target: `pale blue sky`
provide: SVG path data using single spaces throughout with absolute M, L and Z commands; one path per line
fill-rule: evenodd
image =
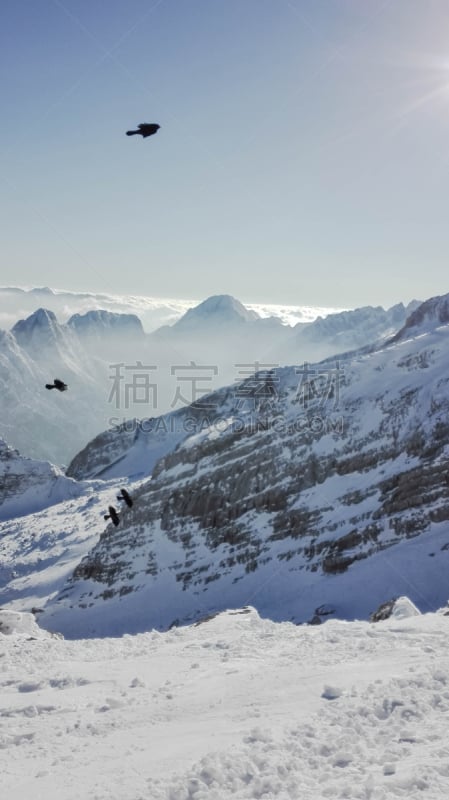
M 2 259 L 0 284 L 48 285 L 56 288 L 194 298 L 229 292 L 243 301 L 326 305 L 346 307 L 422 299 L 449 291 L 448 271 L 449 107 L 449 0 L 158 0 L 1 0 L 0 11 L 2 87 L 1 178 Z M 148 140 L 125 136 L 125 131 L 143 121 L 160 123 L 160 132 Z

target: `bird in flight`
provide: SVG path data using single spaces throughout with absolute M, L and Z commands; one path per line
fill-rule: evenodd
M 137 126 L 138 128 L 137 130 L 127 131 L 126 134 L 128 136 L 137 135 L 141 135 L 144 139 L 156 133 L 159 129 L 160 125 L 153 123 L 142 123 Z
M 55 378 L 53 384 L 47 384 L 45 385 L 47 389 L 51 390 L 55 388 L 59 390 L 61 392 L 66 391 L 68 388 L 67 384 L 65 384 L 62 380 Z
M 116 498 L 120 501 L 124 501 L 128 507 L 132 507 L 133 503 L 133 501 L 126 489 L 122 488 L 120 494 Z
M 108 508 L 109 514 L 103 516 L 105 520 L 111 519 L 111 520 L 115 526 L 118 526 L 120 520 L 116 510 L 113 506 L 109 506 Z

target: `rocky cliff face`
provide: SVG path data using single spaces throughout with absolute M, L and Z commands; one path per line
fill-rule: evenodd
M 215 611 L 250 603 L 273 618 L 307 621 L 320 603 L 344 617 L 368 612 L 356 599 L 369 589 L 374 608 L 386 597 L 402 593 L 402 586 L 384 585 L 388 561 L 383 556 L 420 538 L 437 564 L 445 559 L 449 544 L 449 328 L 337 363 L 330 360 L 305 373 L 303 368 L 286 368 L 266 373 L 248 383 L 218 397 L 213 421 L 204 416 L 196 429 L 156 463 L 151 480 L 136 490 L 134 507 L 123 512 L 119 527 L 108 526 L 94 549 L 83 559 L 59 597 L 47 607 L 43 623 L 68 635 L 112 634 L 182 623 Z M 390 579 L 410 581 L 408 549 Z
M 400 341 L 409 337 L 416 336 L 434 329 L 439 326 L 446 325 L 449 323 L 449 295 L 444 295 L 431 298 L 418 306 L 412 312 L 408 317 L 405 323 L 394 337 L 392 341 Z

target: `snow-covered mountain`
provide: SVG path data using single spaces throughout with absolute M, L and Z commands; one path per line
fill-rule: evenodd
M 242 303 L 235 298 L 229 295 L 216 295 L 208 298 L 200 304 L 189 310 L 172 326 L 174 330 L 186 332 L 204 328 L 203 326 L 209 327 L 210 324 L 221 326 L 234 325 L 248 322 L 252 322 L 260 318 L 256 312 L 248 310 Z
M 192 363 L 215 365 L 218 377 L 214 378 L 211 389 L 242 379 L 243 375 L 255 370 L 321 360 L 330 356 L 365 346 L 372 345 L 393 335 L 403 326 L 409 313 L 419 304 L 414 300 L 407 308 L 401 303 L 386 311 L 382 307 L 368 307 L 330 314 L 307 323 L 299 323 L 293 328 L 282 324 L 278 317 L 261 317 L 249 311 L 234 298 L 225 295 L 210 298 L 181 317 L 175 324 L 158 329 L 150 337 L 156 349 L 170 344 L 174 351 Z
M 10 447 L 0 439 L 0 519 L 11 519 L 17 516 L 24 516 L 56 504 L 68 499 L 80 496 L 85 489 L 82 484 L 68 477 L 58 468 L 48 462 L 35 460 L 22 457 L 17 450 Z
M 107 401 L 108 379 L 107 364 L 88 353 L 73 330 L 58 323 L 52 312 L 40 308 L 26 320 L 18 322 L 11 332 L 0 332 L 0 436 L 24 455 L 63 464 L 86 442 L 107 425 L 110 412 Z M 68 383 L 69 391 L 62 393 L 45 389 L 46 383 L 52 383 L 55 377 Z
M 210 298 L 186 313 L 174 325 L 161 328 L 152 334 L 145 334 L 139 318 L 131 314 L 120 314 L 106 310 L 93 310 L 73 315 L 64 323 L 59 323 L 53 311 L 41 308 L 14 325 L 10 333 L 2 332 L 0 344 L 0 435 L 25 455 L 65 464 L 94 436 L 108 427 L 115 432 L 126 420 L 161 415 L 188 405 L 221 386 L 240 382 L 256 370 L 314 359 L 318 352 L 321 358 L 335 352 L 397 331 L 406 319 L 403 305 L 389 312 L 369 308 L 330 316 L 293 330 L 275 317 L 261 317 L 234 298 L 225 295 Z M 45 384 L 61 377 L 70 387 L 63 396 L 45 391 Z M 51 290 L 39 290 L 52 298 Z
M 70 463 L 66 474 L 76 478 L 103 476 L 150 475 L 156 460 L 150 453 L 158 452 L 162 456 L 202 425 L 223 424 L 223 407 L 242 406 L 242 400 L 260 389 L 254 388 L 263 384 L 263 374 L 272 374 L 277 382 L 280 363 L 268 365 L 271 369 L 260 370 L 260 374 L 255 385 L 252 367 L 262 366 L 256 362 L 246 365 L 249 377 L 241 382 L 242 386 L 226 386 L 211 397 L 203 396 L 197 404 L 162 415 L 155 419 L 131 420 L 102 433 L 88 444 Z M 355 356 L 346 345 L 355 340 L 361 347 L 370 342 L 374 350 L 376 340 L 388 338 L 391 331 L 400 329 L 409 312 L 417 306 L 414 300 L 407 308 L 400 304 L 386 311 L 379 307 L 371 307 L 333 314 L 309 324 L 297 325 L 293 335 L 288 335 L 284 348 L 286 354 L 290 352 L 292 356 L 306 353 L 335 351 L 347 360 Z M 298 360 L 295 375 L 318 369 Z M 205 319 L 210 326 L 209 335 L 213 336 L 213 320 L 209 312 L 205 315 L 201 310 L 199 317 L 202 325 Z M 239 309 L 240 305 L 233 298 L 223 297 L 224 308 Z M 255 320 L 242 313 L 240 322 L 250 326 Z M 211 298 L 211 308 L 217 303 L 221 308 L 221 298 Z M 182 318 L 170 331 L 182 326 Z M 207 413 L 201 414 L 201 405 L 206 405 Z M 195 308 L 189 314 L 191 319 L 195 319 Z M 244 337 L 239 331 L 239 337 L 246 342 L 246 328 Z M 275 383 L 271 391 L 271 395 L 276 393 Z M 335 346 L 336 340 L 340 342 L 340 349 Z M 210 307 L 206 300 L 203 306 Z M 290 350 L 292 340 L 295 347 Z M 265 318 L 264 323 L 271 322 Z
M 147 414 L 153 407 L 146 399 L 150 392 L 145 383 L 148 376 L 161 369 L 148 338 L 137 316 L 94 311 L 72 317 L 64 324 L 59 324 L 53 312 L 39 309 L 26 319 L 18 321 L 9 332 L 0 332 L 0 435 L 25 455 L 65 464 L 90 440 L 109 425 L 115 427 L 118 421 L 142 412 L 143 405 Z M 63 394 L 48 391 L 44 386 L 58 377 L 68 385 L 68 391 Z M 163 386 L 170 377 L 162 376 L 157 395 L 158 402 L 168 404 L 174 393 L 166 388 L 164 397 Z
M 411 313 L 421 304 L 417 301 L 413 301 L 406 306 L 401 303 L 385 310 L 381 307 L 368 306 L 331 314 L 324 317 L 320 317 L 309 323 L 297 323 L 287 340 L 277 346 L 275 352 L 282 364 L 296 363 L 300 360 L 318 360 L 354 349 L 371 345 L 394 335 L 405 323 Z
M 282 352 L 282 343 L 287 340 L 291 330 L 290 326 L 284 325 L 278 317 L 262 317 L 254 311 L 247 308 L 235 298 L 228 295 L 220 295 L 211 297 L 188 311 L 173 325 L 165 326 L 152 333 L 150 337 L 156 348 L 169 346 L 189 363 L 208 364 L 215 367 L 216 375 L 211 388 L 230 383 L 238 378 L 238 367 L 248 363 L 254 372 L 254 362 L 266 362 L 275 346 Z
M 250 362 L 271 363 L 271 366 L 283 366 L 308 361 L 320 360 L 336 354 L 373 344 L 392 336 L 403 327 L 410 313 L 421 304 L 414 300 L 406 307 L 401 303 L 387 310 L 371 306 L 320 316 L 309 322 L 299 322 L 293 328 L 283 325 L 277 317 L 261 317 L 249 311 L 233 297 L 224 295 L 210 298 L 184 314 L 175 324 L 158 329 L 151 335 L 156 342 L 169 342 L 180 351 L 188 353 L 193 360 L 209 359 L 213 364 L 214 354 L 220 365 L 221 375 L 231 381 L 235 376 L 235 363 Z
M 418 306 L 413 311 L 409 316 L 405 323 L 393 338 L 393 341 L 400 341 L 407 338 L 416 336 L 434 329 L 441 325 L 447 325 L 449 322 L 449 295 L 444 295 L 431 298 Z
M 92 338 L 98 340 L 102 339 L 106 336 L 140 338 L 144 336 L 144 332 L 142 324 L 139 318 L 134 314 L 121 314 L 103 310 L 94 310 L 81 314 L 76 314 L 71 316 L 66 323 L 68 327 L 74 329 L 79 337 L 83 337 Z
M 151 331 L 164 324 L 175 322 L 186 310 L 196 304 L 194 300 L 165 299 L 134 295 L 116 295 L 104 293 L 78 292 L 41 287 L 26 288 L 20 287 L 0 287 L 0 327 L 9 329 L 19 317 L 27 317 L 39 307 L 44 307 L 52 311 L 63 324 L 71 317 L 77 314 L 83 315 L 91 311 L 106 310 L 112 313 L 137 315 L 142 322 L 146 331 Z
M 160 416 L 141 420 L 131 420 L 101 433 L 84 447 L 70 463 L 66 471 L 67 475 L 78 480 L 89 478 L 111 479 L 121 477 L 139 479 L 150 475 L 158 461 L 173 450 L 194 431 L 210 424 L 212 420 L 219 425 L 221 417 L 214 414 L 205 414 L 201 407 L 188 406 Z M 234 390 L 227 387 L 205 398 L 203 402 L 216 402 L 217 398 L 234 397 Z
M 28 350 L 38 352 L 43 349 L 57 347 L 63 349 L 69 349 L 70 345 L 70 339 L 63 327 L 58 324 L 55 314 L 47 309 L 40 308 L 27 318 L 19 321 L 13 326 L 11 333 L 15 338 L 19 346 L 23 347 Z
M 82 560 L 57 598 L 48 602 L 42 620 L 47 628 L 63 630 L 66 635 L 100 635 L 169 627 L 227 608 L 253 603 L 263 615 L 302 622 L 331 613 L 344 618 L 367 617 L 385 598 L 404 593 L 434 609 L 445 602 L 449 547 L 449 423 L 449 326 L 439 327 L 426 334 L 347 357 L 342 362 L 327 360 L 311 368 L 285 368 L 264 372 L 235 387 L 228 387 L 207 398 L 212 410 L 192 419 L 190 430 L 183 430 L 181 440 L 156 463 L 150 479 L 134 491 L 134 507 L 123 510 L 119 527 L 108 526 L 91 552 Z M 120 475 L 120 464 L 126 460 L 126 473 L 139 472 L 151 454 L 152 433 L 140 432 L 137 438 L 124 443 L 110 475 Z M 104 451 L 97 456 L 102 469 L 115 458 Z M 87 471 L 94 465 L 92 452 L 86 462 Z M 164 419 L 170 431 L 170 417 Z

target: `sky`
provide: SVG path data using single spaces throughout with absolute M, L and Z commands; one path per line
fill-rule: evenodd
M 49 286 L 77 291 L 123 292 L 161 297 L 202 298 L 227 292 L 244 302 L 311 304 L 344 308 L 421 300 L 447 292 L 449 151 L 449 2 L 443 0 L 231 0 L 2 0 L 0 7 L 0 57 L 3 122 L 0 131 L 2 248 L 1 285 Z M 157 122 L 162 126 L 154 138 L 126 137 L 125 132 L 141 122 Z

